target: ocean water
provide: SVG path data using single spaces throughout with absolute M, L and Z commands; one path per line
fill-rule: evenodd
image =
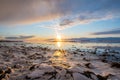
M 73 42 L 43 42 L 37 43 L 23 42 L 0 42 L 0 46 L 24 46 L 29 47 L 27 46 L 36 47 L 46 47 L 52 49 L 62 49 L 66 50 L 70 49 L 73 50 L 71 49 L 75 50 L 73 49 L 87 50 L 91 50 L 96 48 L 101 51 L 104 51 L 106 49 L 114 50 L 120 52 L 120 43 L 93 43 L 87 42 L 87 43 Z

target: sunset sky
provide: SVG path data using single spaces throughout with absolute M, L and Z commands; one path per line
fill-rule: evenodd
M 92 37 L 120 37 L 120 0 L 0 0 L 0 39 L 13 39 L 31 40 L 48 39 L 55 38 L 57 34 L 61 35 L 64 38 L 73 38 Z

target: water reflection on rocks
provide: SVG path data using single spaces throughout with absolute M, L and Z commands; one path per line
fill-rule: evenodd
M 119 56 L 118 56 L 120 53 L 112 52 L 107 52 L 107 54 L 104 52 L 99 55 L 97 53 L 96 48 L 95 51 L 83 51 L 78 48 L 74 49 L 75 50 L 69 49 L 70 50 L 57 49 L 53 49 L 46 47 L 36 46 L 38 47 L 28 46 L 24 44 L 14 44 L 14 46 L 2 45 L 0 45 L 0 80 L 120 80 L 119 58 Z M 110 59 L 112 60 L 109 60 L 108 58 L 108 56 L 115 57 L 117 57 L 118 62 L 113 62 L 117 60 Z M 106 62 L 103 62 L 103 60 L 106 60 Z
M 55 66 L 60 66 L 66 68 L 70 67 L 70 64 L 68 62 L 70 61 L 68 61 L 66 56 L 67 54 L 68 53 L 64 50 L 59 50 L 55 51 L 51 59 L 49 60 L 53 63 L 51 64 Z

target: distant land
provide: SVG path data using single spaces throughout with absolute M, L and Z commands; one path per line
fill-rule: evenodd
M 20 41 L 12 40 L 0 40 L 0 42 L 22 42 L 24 41 Z
M 63 39 L 62 42 L 93 42 L 106 43 L 120 43 L 120 37 L 106 37 L 104 38 L 75 38 L 67 39 Z M 52 39 L 47 40 L 49 41 L 56 42 L 56 40 Z

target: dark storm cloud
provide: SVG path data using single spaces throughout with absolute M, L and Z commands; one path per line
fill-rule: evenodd
M 115 29 L 117 30 L 113 30 L 101 32 L 92 33 L 92 35 L 103 35 L 116 34 L 120 34 L 120 29 Z
M 35 37 L 33 36 L 20 36 L 16 37 L 5 37 L 5 39 L 27 39 Z
M 57 25 L 63 29 L 68 27 L 72 25 L 83 23 L 87 23 L 100 20 L 105 20 L 114 18 L 119 17 L 120 17 L 120 0 L 0 0 L 0 24 L 6 24 L 10 23 L 14 24 L 27 23 L 27 24 L 32 23 L 44 21 L 51 20 L 58 18 L 60 19 L 60 21 Z M 53 24 L 52 26 L 54 26 Z

